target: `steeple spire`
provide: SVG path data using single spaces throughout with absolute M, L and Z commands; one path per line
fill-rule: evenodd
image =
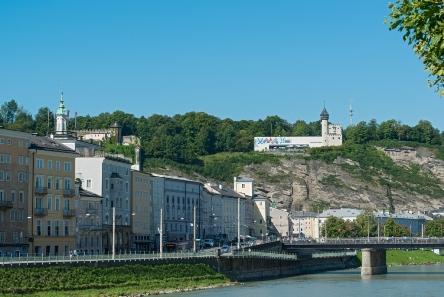
M 56 114 L 56 135 L 66 135 L 67 133 L 67 126 L 68 112 L 65 106 L 64 101 L 63 91 L 62 90 L 60 97 L 59 105 Z

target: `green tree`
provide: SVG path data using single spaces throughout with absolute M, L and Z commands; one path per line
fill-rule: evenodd
M 398 224 L 391 218 L 389 218 L 385 223 L 383 226 L 384 236 L 387 237 L 399 237 L 410 236 L 410 232 L 408 228 L 402 225 Z
M 40 108 L 35 116 L 35 132 L 39 134 L 40 135 L 47 135 L 51 132 L 54 131 L 54 114 L 50 111 L 48 107 L 44 107 Z
M 354 222 L 358 230 L 359 237 L 367 237 L 368 235 L 371 237 L 377 236 L 377 223 L 375 218 L 372 212 L 370 211 L 365 211 L 365 212 L 358 216 Z
M 396 0 L 394 4 L 388 4 L 391 11 L 388 21 L 389 30 L 397 30 L 403 33 L 403 40 L 413 47 L 414 51 L 420 58 L 429 72 L 431 77 L 429 84 L 439 90 L 441 90 L 441 94 L 444 95 L 444 61 L 444 1 L 440 0 Z
M 321 236 L 325 236 L 326 233 L 328 238 L 339 238 L 348 237 L 347 234 L 346 222 L 341 218 L 339 218 L 331 216 L 326 219 L 324 223 L 321 227 Z
M 440 218 L 442 219 L 438 219 L 431 221 L 429 221 L 425 226 L 425 235 L 431 237 L 444 237 L 444 218 Z
M 11 124 L 15 122 L 17 116 L 20 111 L 20 109 L 16 101 L 12 99 L 12 100 L 6 102 L 1 105 L 0 110 L 0 116 L 4 124 Z
M 294 136 L 307 136 L 311 135 L 311 128 L 305 121 L 301 120 L 297 120 L 293 127 L 291 135 Z

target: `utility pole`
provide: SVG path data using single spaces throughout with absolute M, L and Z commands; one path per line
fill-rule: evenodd
M 237 234 L 238 240 L 237 247 L 239 250 L 241 246 L 240 242 L 241 240 L 240 236 L 241 232 L 240 215 L 240 197 L 238 197 L 238 210 L 237 208 L 238 214 L 238 224 L 237 228 L 238 227 Z
M 116 232 L 115 228 L 116 218 L 115 208 L 113 205 L 112 210 L 112 233 L 113 231 L 112 238 L 112 258 L 114 261 L 115 257 L 115 242 Z
M 160 219 L 159 240 L 159 247 L 160 251 L 159 251 L 161 259 L 163 255 L 163 210 L 161 207 L 160 212 Z
M 368 233 L 367 231 L 368 235 L 367 233 L 368 237 L 367 235 L 368 239 L 369 242 L 370 234 L 370 215 L 368 215 L 368 224 L 367 228 L 368 227 L 367 229 Z
M 196 253 L 196 206 L 193 206 L 193 252 Z

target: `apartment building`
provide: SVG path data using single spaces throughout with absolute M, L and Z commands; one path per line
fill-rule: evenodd
M 17 256 L 28 252 L 29 242 L 31 233 L 27 225 L 31 222 L 28 218 L 29 177 L 31 173 L 28 147 L 30 143 L 29 134 L 5 129 L 0 129 L 0 256 L 8 256 L 12 255 Z
M 132 186 L 131 205 L 132 203 L 131 223 L 132 231 L 131 250 L 139 252 L 144 252 L 152 250 L 154 247 L 154 239 L 155 235 L 153 211 L 153 181 L 150 174 L 132 170 L 131 172 Z
M 77 219 L 76 230 L 76 249 L 78 253 L 90 255 L 103 253 L 103 234 L 102 207 L 103 197 L 92 192 L 85 190 L 79 182 L 77 186 L 79 193 L 79 198 L 76 215 Z
M 166 241 L 170 242 L 171 248 L 191 248 L 194 230 L 193 226 L 194 218 L 194 209 L 196 217 L 196 237 L 201 238 L 202 234 L 202 230 L 200 212 L 200 206 L 202 194 L 202 183 L 184 178 L 154 174 L 152 174 L 153 186 L 153 193 L 154 225 L 156 232 L 156 247 L 158 247 L 161 221 L 160 212 L 162 208 L 163 218 L 163 233 Z M 170 246 L 165 245 L 167 249 Z
M 76 173 L 76 178 L 79 178 L 82 184 L 82 188 L 97 195 L 103 197 L 102 210 L 102 222 L 103 226 L 102 237 L 102 252 L 107 253 L 112 253 L 112 244 L 113 230 L 112 226 L 114 218 L 116 228 L 115 237 L 115 249 L 116 253 L 130 252 L 130 242 L 131 228 L 130 224 L 131 208 L 131 161 L 127 159 L 107 154 L 101 156 L 89 157 L 79 157 L 75 159 Z M 115 217 L 113 214 L 113 209 L 115 209 Z
M 78 154 L 69 148 L 47 137 L 42 137 L 32 136 L 29 148 L 30 156 L 30 161 L 32 165 L 32 178 L 31 191 L 32 197 L 29 201 L 30 214 L 33 233 L 33 238 L 30 250 L 31 253 L 48 255 L 68 255 L 70 251 L 75 249 L 75 243 L 76 203 L 77 197 L 75 189 L 75 159 Z

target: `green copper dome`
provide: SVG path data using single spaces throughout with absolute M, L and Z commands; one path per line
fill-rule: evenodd
M 62 91 L 61 96 L 58 109 L 57 110 L 57 115 L 67 115 L 67 110 L 64 104 L 63 93 Z

